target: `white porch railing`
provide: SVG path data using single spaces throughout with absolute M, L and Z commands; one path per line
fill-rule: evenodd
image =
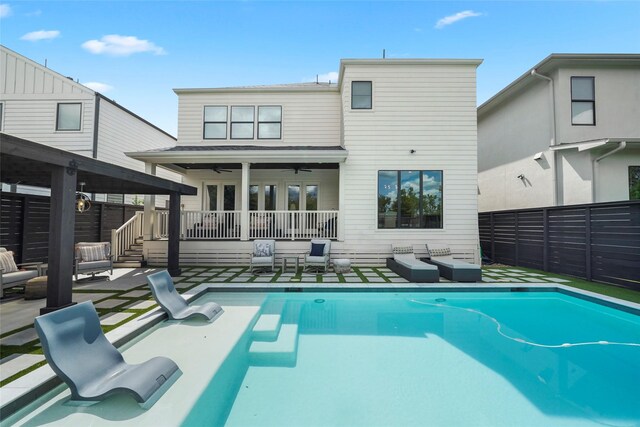
M 279 239 L 306 240 L 314 238 L 337 239 L 337 227 L 338 211 L 249 211 L 249 239 Z M 181 239 L 192 240 L 241 240 L 241 211 L 181 211 Z M 159 239 L 168 238 L 168 211 L 156 211 L 154 231 L 154 238 Z
M 143 235 L 143 212 L 138 210 L 135 215 L 126 222 L 119 228 L 112 231 L 111 247 L 112 255 L 114 255 L 114 261 L 117 261 L 120 256 L 124 255 L 126 250 L 129 250 L 131 246 L 135 243 L 136 239 Z
M 249 239 L 289 239 L 293 240 L 319 238 L 330 239 L 337 239 L 337 223 L 338 211 L 249 211 Z

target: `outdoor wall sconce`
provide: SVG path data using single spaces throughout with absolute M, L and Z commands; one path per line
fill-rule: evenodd
M 521 174 L 516 177 L 519 179 L 524 180 L 525 178 L 524 174 Z
M 415 154 L 416 152 L 416 150 L 415 149 L 411 149 L 410 152 L 410 154 Z
M 83 193 L 83 189 L 85 184 L 84 182 L 80 182 L 80 187 L 81 187 L 80 191 L 76 193 L 76 210 L 81 213 L 90 210 L 91 204 L 89 196 Z

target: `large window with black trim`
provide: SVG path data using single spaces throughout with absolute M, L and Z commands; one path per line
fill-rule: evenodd
M 443 172 L 439 170 L 380 170 L 378 174 L 378 229 L 417 228 L 437 229 L 443 228 Z
M 204 106 L 204 120 L 203 135 L 204 139 L 227 139 L 227 106 Z
M 372 81 L 353 81 L 351 88 L 351 109 L 372 109 Z
M 640 166 L 629 166 L 629 200 L 640 200 Z
M 595 125 L 595 77 L 571 77 L 571 105 L 572 125 Z
M 58 103 L 57 106 L 56 131 L 81 131 L 81 125 L 82 103 Z

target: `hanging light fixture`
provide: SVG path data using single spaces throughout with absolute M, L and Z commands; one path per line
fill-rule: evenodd
M 84 193 L 84 188 L 85 182 L 80 182 L 80 191 L 76 193 L 76 210 L 81 213 L 88 211 L 91 207 L 91 202 L 89 196 Z

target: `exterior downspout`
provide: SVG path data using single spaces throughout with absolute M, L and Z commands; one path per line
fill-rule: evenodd
M 596 194 L 596 180 L 598 169 L 599 162 L 605 158 L 616 153 L 625 149 L 627 144 L 626 141 L 621 141 L 616 148 L 608 152 L 593 160 L 592 167 L 592 203 L 597 203 Z
M 551 121 L 551 132 L 552 130 L 551 146 L 556 146 L 556 125 L 555 102 L 555 94 L 554 81 L 550 77 L 540 74 L 535 69 L 531 69 L 531 75 L 533 76 L 547 81 L 550 83 L 551 95 L 550 99 Z M 551 164 L 552 172 L 552 198 L 554 206 L 558 206 L 557 173 L 557 153 L 552 150 L 552 160 Z

